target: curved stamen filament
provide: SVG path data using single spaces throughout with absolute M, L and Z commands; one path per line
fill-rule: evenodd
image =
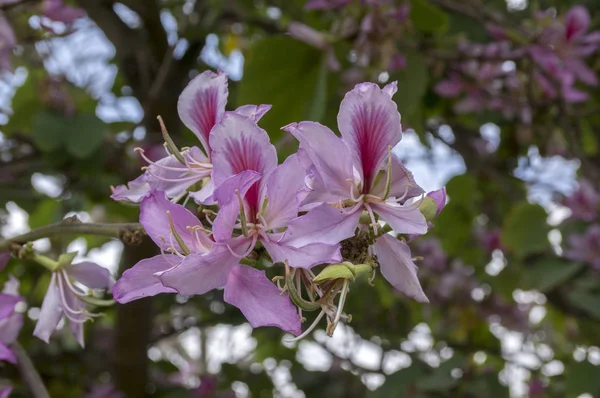
M 341 293 L 336 314 L 334 319 L 332 324 L 336 325 L 339 321 L 343 311 L 343 309 L 349 288 L 348 283 L 349 285 L 348 279 L 344 279 L 343 286 L 341 290 Z
M 287 343 L 292 343 L 300 340 L 304 338 L 312 332 L 323 317 L 326 313 L 322 310 L 313 322 L 306 331 L 301 334 L 301 335 L 289 340 L 286 340 Z
M 253 250 L 256 244 L 258 238 L 258 234 L 254 234 L 252 238 L 252 241 L 247 251 L 244 253 L 240 255 L 236 253 L 235 252 L 230 246 L 228 243 L 226 246 L 231 254 L 237 258 L 241 259 L 247 257 Z
M 157 162 L 153 161 L 145 155 L 145 152 L 143 148 L 137 147 L 133 149 L 135 150 L 134 151 L 139 153 L 143 160 L 147 162 L 149 164 L 158 168 L 166 170 L 175 171 L 177 171 L 186 172 L 184 171 L 189 170 L 194 171 L 191 168 L 186 166 L 182 167 L 178 167 L 168 166 L 160 164 Z M 171 156 L 173 155 L 168 155 Z
M 364 203 L 364 205 L 368 213 L 371 220 L 371 225 L 373 228 L 374 233 L 377 234 L 379 224 L 377 222 L 374 215 L 373 211 L 371 207 L 368 203 Z
M 170 179 L 172 178 L 168 178 L 157 175 L 151 168 L 142 168 L 146 171 L 153 177 L 161 181 L 168 182 L 178 182 L 182 183 L 185 182 L 189 182 L 197 180 L 200 178 L 198 175 L 193 175 L 185 177 Z
M 388 160 L 387 171 L 386 182 L 384 192 L 382 199 L 385 200 L 388 198 L 390 191 L 391 187 L 392 171 L 392 147 L 388 145 Z
M 68 278 L 68 276 L 64 270 L 61 271 L 65 275 L 59 274 L 54 274 L 58 280 L 58 282 L 62 308 L 65 315 L 70 321 L 77 323 L 84 323 L 87 319 L 101 316 L 101 314 L 92 314 L 85 310 L 76 310 L 70 307 L 68 303 L 67 299 L 65 295 L 65 288 L 63 278 Z M 83 319 L 80 317 L 83 316 Z

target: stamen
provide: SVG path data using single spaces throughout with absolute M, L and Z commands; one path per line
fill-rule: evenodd
M 371 220 L 371 225 L 370 225 L 373 229 L 375 235 L 377 235 L 378 227 L 379 225 L 376 220 L 372 209 L 370 205 L 368 203 L 364 203 L 365 207 L 367 210 Z
M 187 167 L 177 167 L 162 165 L 157 162 L 153 161 L 146 156 L 145 153 L 144 149 L 139 147 L 135 147 L 134 151 L 139 153 L 143 160 L 147 162 L 149 164 L 156 167 L 161 169 L 175 171 L 179 171 L 184 172 L 188 170 L 193 170 L 188 167 L 185 165 L 183 165 Z M 147 169 L 148 167 L 146 166 L 141 168 L 143 169 Z
M 176 229 L 172 218 L 169 210 L 166 211 L 166 212 L 169 222 L 172 234 L 176 240 L 182 252 L 186 255 L 192 254 L 191 253 L 191 252 Z
M 291 343 L 296 342 L 304 338 L 312 332 L 323 317 L 325 313 L 323 309 L 316 318 L 308 329 L 299 336 L 289 340 L 286 340 L 286 343 Z
M 59 289 L 61 300 L 61 304 L 63 311 L 64 315 L 71 321 L 77 323 L 84 323 L 88 319 L 94 317 L 98 317 L 102 314 L 92 314 L 85 310 L 76 310 L 70 307 L 66 298 L 65 293 L 65 288 L 63 278 L 61 278 L 61 274 L 54 273 L 53 278 L 55 275 L 58 280 Z M 82 319 L 80 318 L 81 314 L 84 318 Z M 66 272 L 63 269 L 62 272 Z
M 348 279 L 344 279 L 343 286 L 341 292 L 340 299 L 338 303 L 338 308 L 333 322 L 335 326 L 339 322 L 343 309 L 349 288 L 349 284 Z
M 239 202 L 240 210 L 240 218 L 242 234 L 246 237 L 248 236 L 247 220 L 246 217 L 243 200 L 240 193 L 238 189 L 236 189 L 235 192 L 237 196 Z
M 210 214 L 216 216 L 217 216 L 217 213 L 209 209 L 203 209 L 202 211 L 205 215 L 206 220 L 208 221 L 210 225 L 213 225 L 213 220 L 210 219 L 208 215 Z
M 264 198 L 259 214 L 258 212 L 259 217 L 265 214 L 266 209 L 268 204 L 268 197 L 266 197 Z
M 390 191 L 391 187 L 392 175 L 392 146 L 388 146 L 388 165 L 387 169 L 386 183 L 383 198 L 381 199 L 385 200 L 388 198 Z
M 354 180 L 349 178 L 348 177 L 347 181 L 351 182 L 352 186 L 350 188 L 350 192 L 349 197 L 355 202 L 359 202 L 363 197 L 362 193 L 358 198 L 356 198 L 354 197 L 354 193 L 353 186 L 360 194 L 360 190 L 358 186 Z
M 179 151 L 179 150 L 175 144 L 172 140 L 168 133 L 161 116 L 157 116 L 157 119 L 160 125 L 161 131 L 166 144 L 168 148 L 172 154 L 181 164 L 186 165 L 185 160 Z
M 149 168 L 149 169 L 146 170 L 151 176 L 161 181 L 168 182 L 181 182 L 179 183 L 195 181 L 199 179 L 199 175 L 193 175 L 185 177 L 177 178 L 168 178 L 157 175 L 153 170 Z

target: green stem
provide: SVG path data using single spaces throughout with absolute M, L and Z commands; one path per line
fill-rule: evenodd
M 28 388 L 31 393 L 31 396 L 35 398 L 51 398 L 39 374 L 35 368 L 30 358 L 24 349 L 18 342 L 14 342 L 11 346 L 18 360 L 16 365 L 20 373 L 24 385 Z

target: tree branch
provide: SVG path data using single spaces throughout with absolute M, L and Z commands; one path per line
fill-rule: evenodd
M 13 244 L 21 244 L 39 239 L 63 235 L 96 235 L 117 238 L 128 244 L 138 244 L 145 233 L 142 226 L 138 223 L 116 223 L 112 224 L 106 223 L 82 223 L 76 216 L 72 216 L 57 223 L 39 228 L 18 236 L 0 241 L 0 252 L 6 251 L 10 250 Z

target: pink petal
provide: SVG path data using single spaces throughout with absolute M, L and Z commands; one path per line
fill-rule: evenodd
M 55 330 L 63 314 L 62 311 L 62 306 L 60 298 L 60 294 L 56 279 L 57 278 L 56 274 L 53 274 L 44 299 L 42 305 L 38 321 L 34 330 L 33 335 L 48 343 L 50 337 Z
M 361 83 L 346 95 L 341 104 L 338 116 L 338 126 L 343 138 L 355 156 L 355 165 L 363 175 L 363 192 L 368 192 L 381 165 L 387 156 L 389 147 L 394 147 L 401 139 L 402 130 L 397 105 L 391 100 L 390 95 L 373 83 Z
M 413 175 L 403 164 L 399 158 L 394 154 L 392 154 L 391 183 L 389 193 L 389 197 L 394 197 L 399 198 L 404 196 L 405 200 L 418 196 L 424 193 L 423 189 L 415 182 Z M 370 193 L 379 197 L 382 197 L 385 191 L 385 187 L 387 180 L 387 164 L 383 170 L 382 174 L 372 189 Z
M 146 173 L 144 173 L 134 180 L 130 181 L 127 185 L 120 185 L 114 188 L 111 196 L 110 197 L 114 200 L 119 201 L 123 201 L 135 203 L 139 203 L 152 189 L 151 185 L 147 182 L 148 176 Z
M 423 291 L 417 276 L 417 267 L 412 260 L 410 249 L 407 244 L 399 240 L 388 234 L 384 234 L 375 241 L 374 247 L 378 260 L 382 274 L 390 284 L 408 296 L 419 302 L 429 302 Z
M 565 61 L 566 66 L 570 72 L 574 74 L 579 80 L 586 84 L 590 86 L 594 86 L 598 85 L 598 78 L 593 70 L 586 65 L 582 60 L 572 58 Z
M 19 296 L 8 294 L 0 293 L 0 319 L 6 318 L 13 313 L 15 306 L 18 302 L 22 301 L 22 298 Z
M 0 398 L 8 398 L 12 392 L 13 388 L 12 386 L 8 386 L 0 388 Z
M 349 197 L 353 185 L 347 179 L 354 179 L 351 152 L 344 142 L 338 137 L 328 128 L 316 122 L 302 122 L 300 123 L 293 123 L 284 127 L 283 130 L 288 131 L 298 139 L 301 149 L 314 165 L 317 171 L 321 177 L 329 193 L 336 195 L 340 195 L 345 198 Z
M 221 242 L 226 241 L 230 239 L 238 218 L 240 210 L 239 199 L 235 191 L 239 191 L 239 195 L 244 199 L 250 190 L 254 188 L 253 204 L 250 206 L 245 206 L 246 214 L 249 207 L 251 213 L 257 206 L 256 199 L 257 194 L 256 191 L 255 183 L 261 179 L 261 175 L 255 171 L 247 170 L 230 177 L 223 181 L 214 191 L 213 197 L 219 203 L 221 207 L 213 223 L 213 235 L 216 241 Z M 247 214 L 248 219 L 253 220 L 255 215 L 253 214 Z
M 320 264 L 327 263 L 334 263 L 342 261 L 339 244 L 329 244 L 315 243 L 297 248 L 286 244 L 286 240 L 278 241 L 281 234 L 271 234 L 268 240 L 262 240 L 262 243 L 274 262 L 279 262 L 284 263 L 288 261 L 291 267 L 308 269 Z
M 169 219 L 167 212 L 169 212 L 176 230 L 183 240 L 188 248 L 193 251 L 206 251 L 199 244 L 193 233 L 187 227 L 197 226 L 201 224 L 197 217 L 184 207 L 170 202 L 166 197 L 164 192 L 153 190 L 142 201 L 140 208 L 140 222 L 149 236 L 158 246 L 164 250 L 174 246 L 178 251 L 182 251 L 172 234 Z
M 64 5 L 62 0 L 44 0 L 42 4 L 42 11 L 44 16 L 55 21 L 61 22 L 69 24 L 80 18 L 86 17 L 86 12 L 82 9 Z
M 214 183 L 212 179 L 209 179 L 203 186 L 199 191 L 194 192 L 190 192 L 190 196 L 194 199 L 196 203 L 205 205 L 209 206 L 210 205 L 215 205 L 216 203 L 213 197 L 214 187 Z
M 571 41 L 576 38 L 580 36 L 588 30 L 590 22 L 590 17 L 589 13 L 585 7 L 576 5 L 572 7 L 566 15 L 565 18 L 565 34 L 567 41 Z
M 65 269 L 70 276 L 91 289 L 111 289 L 115 282 L 113 277 L 112 277 L 107 269 L 97 264 L 90 262 L 80 262 L 82 263 L 73 264 L 66 266 Z
M 127 269 L 116 283 L 112 289 L 112 293 L 115 300 L 120 303 L 125 303 L 145 297 L 154 296 L 161 293 L 176 293 L 177 290 L 164 286 L 161 282 L 154 274 L 172 268 L 182 260 L 178 257 L 173 255 L 161 255 L 142 260 L 131 268 Z
M 433 198 L 436 204 L 436 217 L 439 216 L 439 215 L 445 206 L 447 197 L 446 192 L 446 188 L 444 187 L 440 189 L 435 191 L 433 191 L 428 193 L 427 196 Z
M 282 295 L 279 289 L 266 277 L 265 272 L 246 266 L 239 265 L 232 268 L 225 287 L 224 298 L 226 302 L 239 308 L 252 327 L 273 326 L 298 336 L 301 332 L 301 323 L 296 308 L 291 302 L 287 293 Z
M 351 213 L 343 213 L 349 209 L 342 211 L 326 204 L 322 204 L 303 215 L 291 221 L 285 233 L 285 238 L 287 245 L 297 247 L 305 246 L 313 243 L 336 244 L 347 238 L 354 236 L 362 210 L 360 207 Z
M 6 318 L 0 320 L 0 341 L 5 344 L 11 344 L 17 340 L 19 334 L 24 322 L 24 318 L 23 314 L 14 312 Z
M 385 202 L 381 203 L 371 203 L 370 205 L 375 213 L 379 215 L 381 219 L 388 223 L 397 234 L 425 234 L 428 229 L 426 220 L 416 204 L 412 203 L 402 205 L 389 202 Z
M 277 165 L 277 154 L 275 148 L 270 142 L 268 134 L 248 118 L 233 112 L 227 112 L 213 130 L 210 136 L 210 144 L 212 149 L 213 169 L 212 177 L 216 186 L 220 185 L 225 179 L 247 170 L 255 171 L 265 176 L 275 169 Z
M 183 295 L 202 295 L 213 289 L 225 286 L 229 274 L 233 266 L 238 263 L 238 258 L 234 257 L 225 245 L 215 245 L 210 252 L 203 254 L 193 254 L 186 256 L 180 264 L 163 272 L 157 274 L 163 285 L 174 289 Z
M 17 363 L 17 359 L 15 353 L 6 345 L 4 343 L 0 342 L 0 361 L 6 361 L 15 364 Z
M 300 164 L 296 156 L 292 155 L 286 159 L 284 163 L 276 168 L 274 172 L 269 176 L 266 182 L 266 192 L 264 195 L 268 200 L 266 209 L 264 213 L 264 218 L 269 229 L 275 229 L 287 226 L 288 222 L 298 216 L 298 193 L 304 186 L 305 170 Z
M 211 148 L 209 144 L 209 136 L 211 131 L 220 118 L 224 114 L 228 96 L 227 75 L 221 72 L 215 73 L 211 71 L 205 71 L 193 79 L 183 91 L 180 96 L 177 105 L 179 116 L 182 121 L 190 130 L 196 134 L 206 152 L 210 157 Z
M 252 122 L 257 123 L 272 107 L 272 105 L 262 104 L 260 105 L 244 105 L 237 108 L 234 112 L 250 119 Z

